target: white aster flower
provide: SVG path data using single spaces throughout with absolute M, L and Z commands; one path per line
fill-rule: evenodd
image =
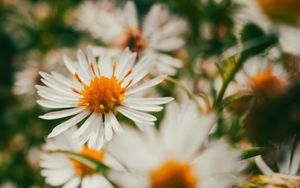
M 161 104 L 169 103 L 173 98 L 167 97 L 145 98 L 135 97 L 134 95 L 152 87 L 162 82 L 167 75 L 159 76 L 140 84 L 141 80 L 148 74 L 153 60 L 152 56 L 143 56 L 135 65 L 136 55 L 127 49 L 120 55 L 113 58 L 106 56 L 100 57 L 97 64 L 96 60 L 89 49 L 87 58 L 82 51 L 78 51 L 78 62 L 74 62 L 67 57 L 64 57 L 65 64 L 70 72 L 74 75 L 74 79 L 68 79 L 64 76 L 55 72 L 49 74 L 45 73 L 41 73 L 42 81 L 46 86 L 37 86 L 38 93 L 43 99 L 37 102 L 44 107 L 55 109 L 63 109 L 58 111 L 48 113 L 39 117 L 46 119 L 57 119 L 71 116 L 75 116 L 55 127 L 48 137 L 54 137 L 73 126 L 83 121 L 83 123 L 73 136 L 79 138 L 82 144 L 88 142 L 88 146 L 94 148 L 99 149 L 103 144 L 104 140 L 110 141 L 114 133 L 122 132 L 122 128 L 115 115 L 119 112 L 128 118 L 135 122 L 135 124 L 141 128 L 145 125 L 152 125 L 157 118 L 147 112 L 154 112 L 162 110 Z
M 112 141 L 108 147 L 108 151 L 118 159 L 118 161 L 129 169 L 131 173 L 125 175 L 115 174 L 115 177 L 123 187 L 134 188 L 173 188 L 177 187 L 190 188 L 226 188 L 231 186 L 239 180 L 238 175 L 242 167 L 240 159 L 240 152 L 230 147 L 229 144 L 222 140 L 206 143 L 209 132 L 215 121 L 215 114 L 209 114 L 205 116 L 200 116 L 196 106 L 191 101 L 181 107 L 176 103 L 170 104 L 167 108 L 165 119 L 164 119 L 159 131 L 152 127 L 148 127 L 148 131 L 140 132 L 133 130 L 128 130 L 126 136 L 119 135 Z
M 40 165 L 42 169 L 41 173 L 46 179 L 46 183 L 55 186 L 62 186 L 65 188 L 77 188 L 75 187 L 90 188 L 100 187 L 107 188 L 111 188 L 113 187 L 105 177 L 101 173 L 97 172 L 79 161 L 71 158 L 62 153 L 52 152 L 55 151 L 65 151 L 74 152 L 91 158 L 95 160 L 105 164 L 110 167 L 116 168 L 120 167 L 116 161 L 107 153 L 103 150 L 96 150 L 89 148 L 85 145 L 80 144 L 79 140 L 72 138 L 72 135 L 76 132 L 76 128 L 71 128 L 55 138 L 47 139 L 47 141 L 43 148 L 45 150 L 41 157 Z
M 279 36 L 279 42 L 283 50 L 289 53 L 300 55 L 300 43 L 298 42 L 300 38 L 300 29 L 292 26 L 281 23 L 272 23 L 270 19 L 267 16 L 262 10 L 258 3 L 259 0 L 234 0 L 242 6 L 240 11 L 237 15 L 236 19 L 237 25 L 237 33 L 242 29 L 243 25 L 249 22 L 252 22 L 258 25 L 266 31 L 271 31 L 275 29 Z M 289 3 L 293 4 L 293 1 L 286 1 L 284 0 L 280 2 L 268 1 L 270 10 L 275 7 L 279 3 L 283 4 L 285 3 L 289 4 Z M 290 14 L 285 10 L 289 7 L 284 7 L 282 11 L 280 7 L 272 11 L 277 11 L 278 14 Z M 298 7 L 299 5 L 298 0 L 295 0 Z
M 300 143 L 298 142 L 294 150 L 292 149 L 293 147 L 293 142 L 291 142 L 286 145 L 282 145 L 279 149 L 277 154 L 278 159 L 277 162 L 279 171 L 278 172 L 274 172 L 264 161 L 261 156 L 259 156 L 255 157 L 255 160 L 256 164 L 261 171 L 266 177 L 262 178 L 269 181 L 267 182 L 271 184 L 271 183 L 279 185 L 294 185 L 292 186 L 287 186 L 290 188 L 296 188 L 300 186 L 300 178 L 299 174 L 300 166 Z M 281 160 L 278 158 L 283 155 L 283 156 Z
M 278 96 L 284 93 L 285 90 L 289 84 L 288 73 L 281 64 L 270 63 L 267 59 L 263 58 L 250 58 L 245 64 L 243 68 L 236 76 L 236 80 L 239 86 L 245 90 L 253 93 L 254 96 L 261 97 L 268 97 L 270 98 Z
M 229 96 L 238 92 L 241 91 L 252 93 L 255 97 L 264 98 L 266 97 L 269 98 L 275 97 L 281 95 L 289 85 L 289 77 L 287 72 L 281 64 L 277 64 L 269 62 L 268 58 L 258 57 L 254 57 L 246 61 L 243 67 L 236 75 L 234 80 L 229 85 L 226 91 L 225 96 Z M 222 81 L 219 76 L 215 81 L 214 85 L 217 91 L 221 88 Z
M 182 67 L 182 62 L 178 59 L 168 55 L 164 52 L 172 52 L 181 49 L 185 43 L 185 42 L 182 36 L 187 30 L 187 26 L 186 22 L 179 18 L 170 14 L 166 7 L 161 4 L 155 4 L 145 18 L 142 25 L 140 27 L 135 5 L 132 1 L 127 2 L 125 6 L 121 8 L 117 8 L 114 4 L 110 4 L 106 1 L 102 1 L 95 3 L 88 1 L 80 8 L 77 14 L 78 20 L 77 27 L 90 32 L 96 37 L 101 39 L 106 45 L 114 47 L 113 50 L 109 49 L 109 51 L 119 51 L 127 47 L 129 47 L 131 51 L 136 52 L 140 55 L 142 54 L 151 53 L 156 57 L 156 71 L 172 75 L 176 74 L 176 68 Z M 94 50 L 95 54 L 102 54 L 105 49 L 96 47 Z

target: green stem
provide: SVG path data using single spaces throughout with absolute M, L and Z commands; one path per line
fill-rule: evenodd
M 168 78 L 164 79 L 178 86 L 186 92 L 189 98 L 193 100 L 196 104 L 199 110 L 202 111 L 201 105 L 200 104 L 196 96 L 184 85 L 180 82 L 170 77 L 166 77 Z
M 247 59 L 245 55 L 244 57 L 243 54 L 239 59 L 236 64 L 232 70 L 229 74 L 227 78 L 223 81 L 221 89 L 217 96 L 217 98 L 215 102 L 214 107 L 215 109 L 219 107 L 220 103 L 221 103 L 227 88 L 229 84 L 234 78 L 239 69 L 242 67 L 244 61 Z

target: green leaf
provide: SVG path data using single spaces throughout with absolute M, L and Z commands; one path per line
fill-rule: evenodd
M 246 150 L 244 150 L 242 154 L 242 159 L 245 160 L 243 159 L 248 159 L 262 154 L 268 150 L 267 148 L 261 147 L 255 147 L 257 148 L 253 148 Z
M 57 150 L 55 151 L 51 151 L 51 153 L 59 153 L 63 154 L 72 159 L 78 161 L 94 170 L 98 172 L 105 174 L 109 171 L 109 167 L 99 161 L 92 158 L 88 156 L 82 155 L 81 154 L 70 151 L 62 150 Z
M 252 93 L 243 91 L 239 92 L 238 92 L 225 98 L 222 103 L 223 108 L 229 105 L 233 102 L 237 100 L 245 98 L 249 98 L 252 97 Z
M 278 40 L 277 36 L 273 33 L 268 34 L 264 33 L 264 31 L 256 25 L 252 23 L 247 23 L 244 27 L 241 33 L 241 40 L 243 48 L 243 50 L 241 54 L 241 58 L 247 59 L 248 57 L 256 55 L 263 52 L 268 48 L 272 46 L 278 42 Z

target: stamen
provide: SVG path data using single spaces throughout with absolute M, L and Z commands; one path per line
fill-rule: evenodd
M 132 72 L 131 68 L 129 71 L 128 69 L 128 71 L 121 81 L 119 82 L 120 84 L 124 82 L 124 81 Z
M 94 67 L 94 63 L 93 65 L 91 62 L 90 67 L 95 77 L 96 74 L 95 73 Z
M 83 83 L 78 74 L 76 72 L 74 76 L 75 78 L 75 80 L 81 84 L 83 84 Z
M 82 93 L 75 88 L 72 88 L 72 91 L 78 94 L 80 94 Z

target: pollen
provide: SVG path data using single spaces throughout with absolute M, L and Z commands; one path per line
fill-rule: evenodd
M 271 70 L 269 69 L 264 72 L 258 74 L 254 76 L 250 79 L 250 86 L 254 94 L 265 97 L 272 97 L 270 98 L 280 95 L 283 91 L 283 85 L 282 80 L 281 80 L 277 77 L 273 75 Z
M 143 52 L 147 46 L 146 40 L 143 38 L 141 33 L 139 29 L 137 28 L 127 28 L 124 30 L 125 34 L 123 40 L 121 43 L 121 48 L 124 49 L 127 47 L 133 52 L 137 52 L 139 54 Z
M 76 175 L 81 177 L 88 176 L 95 174 L 97 172 L 93 169 L 92 169 L 84 164 L 76 160 L 72 159 L 70 159 L 72 164 L 73 164 L 75 171 Z M 84 145 L 82 150 L 80 153 L 81 155 L 89 157 L 96 160 L 100 162 L 103 162 L 104 158 L 104 152 L 100 150 L 99 151 L 92 149 L 91 149 Z
M 84 87 L 80 92 L 81 96 L 82 96 L 79 103 L 80 106 L 84 106 L 90 111 L 94 111 L 102 113 L 113 110 L 117 106 L 123 101 L 125 97 L 124 94 L 126 91 L 126 87 L 124 88 L 121 87 L 121 82 L 119 82 L 115 76 L 114 76 L 110 78 L 103 76 L 99 77 L 96 77 L 92 80 L 90 81 L 89 85 L 84 85 Z
M 150 188 L 196 188 L 197 186 L 197 179 L 194 175 L 191 166 L 188 164 L 182 163 L 175 161 L 166 161 L 166 162 L 162 164 L 159 168 L 151 172 L 151 179 Z

